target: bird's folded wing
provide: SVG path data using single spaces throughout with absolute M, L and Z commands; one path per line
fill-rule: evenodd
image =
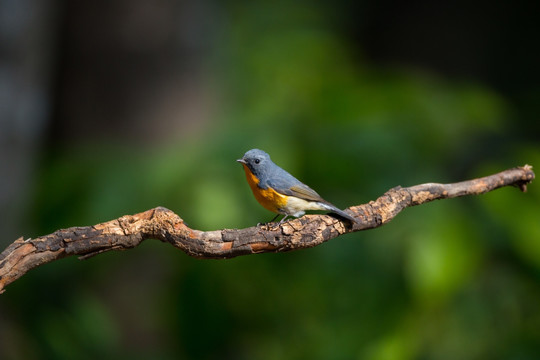
M 281 184 L 277 183 L 270 183 L 269 185 L 275 190 L 279 193 L 290 196 L 294 196 L 305 200 L 321 202 L 326 203 L 326 201 L 320 197 L 320 195 L 312 189 L 303 183 L 299 183 L 289 187 L 285 187 Z

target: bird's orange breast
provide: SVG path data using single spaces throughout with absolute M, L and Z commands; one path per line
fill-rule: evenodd
M 260 181 L 250 170 L 244 163 L 243 165 L 244 169 L 248 183 L 254 195 L 257 200 L 262 206 L 268 210 L 276 213 L 280 213 L 279 210 L 286 206 L 288 197 L 277 192 L 269 187 L 267 189 L 263 189 L 258 186 Z

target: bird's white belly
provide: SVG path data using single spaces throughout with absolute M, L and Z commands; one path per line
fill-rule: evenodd
M 287 215 L 291 215 L 297 217 L 304 215 L 306 210 L 326 210 L 328 209 L 318 202 L 310 201 L 305 200 L 291 196 L 289 196 L 287 202 L 285 206 L 281 208 L 282 213 Z

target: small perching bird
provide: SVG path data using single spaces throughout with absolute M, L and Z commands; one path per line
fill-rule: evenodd
M 256 199 L 264 208 L 278 214 L 272 221 L 276 219 L 280 214 L 285 215 L 278 224 L 282 224 L 288 216 L 292 216 L 299 217 L 305 214 L 305 210 L 320 210 L 332 212 L 343 218 L 352 222 L 358 222 L 353 217 L 322 198 L 319 194 L 284 170 L 274 163 L 266 152 L 258 149 L 253 149 L 246 152 L 242 158 L 237 160 L 242 164 L 245 171 L 246 177 Z

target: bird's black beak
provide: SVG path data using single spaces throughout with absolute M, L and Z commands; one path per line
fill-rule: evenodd
M 240 159 L 236 160 L 236 161 L 243 164 L 247 164 L 247 162 L 243 159 Z

